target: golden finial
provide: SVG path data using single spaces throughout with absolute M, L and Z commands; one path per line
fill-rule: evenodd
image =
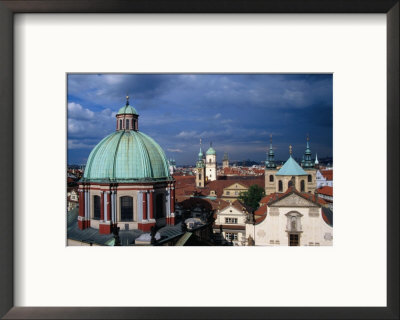
M 292 154 L 292 145 L 289 146 L 289 152 L 291 156 Z
M 129 96 L 127 93 L 126 98 L 126 104 L 128 107 L 129 103 Z

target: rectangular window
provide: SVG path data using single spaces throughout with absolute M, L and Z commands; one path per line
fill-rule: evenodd
M 129 130 L 129 119 L 126 119 L 126 125 L 125 129 Z
M 226 240 L 231 241 L 229 240 L 237 241 L 238 239 L 238 237 L 237 233 L 225 233 L 225 236 Z
M 225 218 L 225 223 L 228 224 L 237 224 L 238 222 L 237 218 Z

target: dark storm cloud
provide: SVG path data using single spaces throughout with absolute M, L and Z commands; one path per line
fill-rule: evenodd
M 231 160 L 252 159 L 258 161 L 265 159 L 265 152 L 269 142 L 269 135 L 273 134 L 277 158 L 286 159 L 288 155 L 288 145 L 292 144 L 300 157 L 304 150 L 306 135 L 309 134 L 313 155 L 317 152 L 319 156 L 332 156 L 332 75 L 290 75 L 280 74 L 272 75 L 250 74 L 148 74 L 126 75 L 122 74 L 80 75 L 76 74 L 68 76 L 68 111 L 69 163 L 84 162 L 94 144 L 115 129 L 115 114 L 125 102 L 127 92 L 131 97 L 131 104 L 135 106 L 140 115 L 140 130 L 152 136 L 163 148 L 169 157 L 174 157 L 179 164 L 191 164 L 195 162 L 200 137 L 207 143 L 212 140 L 220 160 L 224 151 L 229 152 Z

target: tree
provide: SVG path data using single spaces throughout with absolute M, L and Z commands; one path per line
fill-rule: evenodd
M 258 209 L 260 200 L 265 196 L 265 190 L 259 186 L 257 185 L 251 185 L 247 191 L 246 192 L 242 192 L 238 198 L 238 199 L 246 205 L 254 209 L 254 210 Z

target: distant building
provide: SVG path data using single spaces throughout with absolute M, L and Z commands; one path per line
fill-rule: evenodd
M 216 212 L 216 217 L 214 227 L 214 233 L 222 233 L 222 235 L 226 240 L 231 242 L 235 245 L 245 245 L 246 237 L 246 223 L 248 215 L 252 210 L 244 205 L 244 204 L 237 200 L 231 203 L 224 201 L 220 201 L 220 208 Z
M 169 169 L 170 175 L 173 175 L 176 170 L 176 164 L 175 160 L 171 158 L 168 162 L 169 162 Z
M 222 169 L 229 168 L 229 160 L 228 155 L 225 151 L 223 160 L 222 164 L 222 168 L 224 168 Z
M 79 201 L 77 188 L 68 188 L 67 191 L 67 210 L 68 212 L 77 207 Z
M 322 188 L 320 187 L 326 186 L 333 187 L 333 170 L 325 170 L 319 169 L 321 170 L 317 170 L 316 175 L 317 188 Z

